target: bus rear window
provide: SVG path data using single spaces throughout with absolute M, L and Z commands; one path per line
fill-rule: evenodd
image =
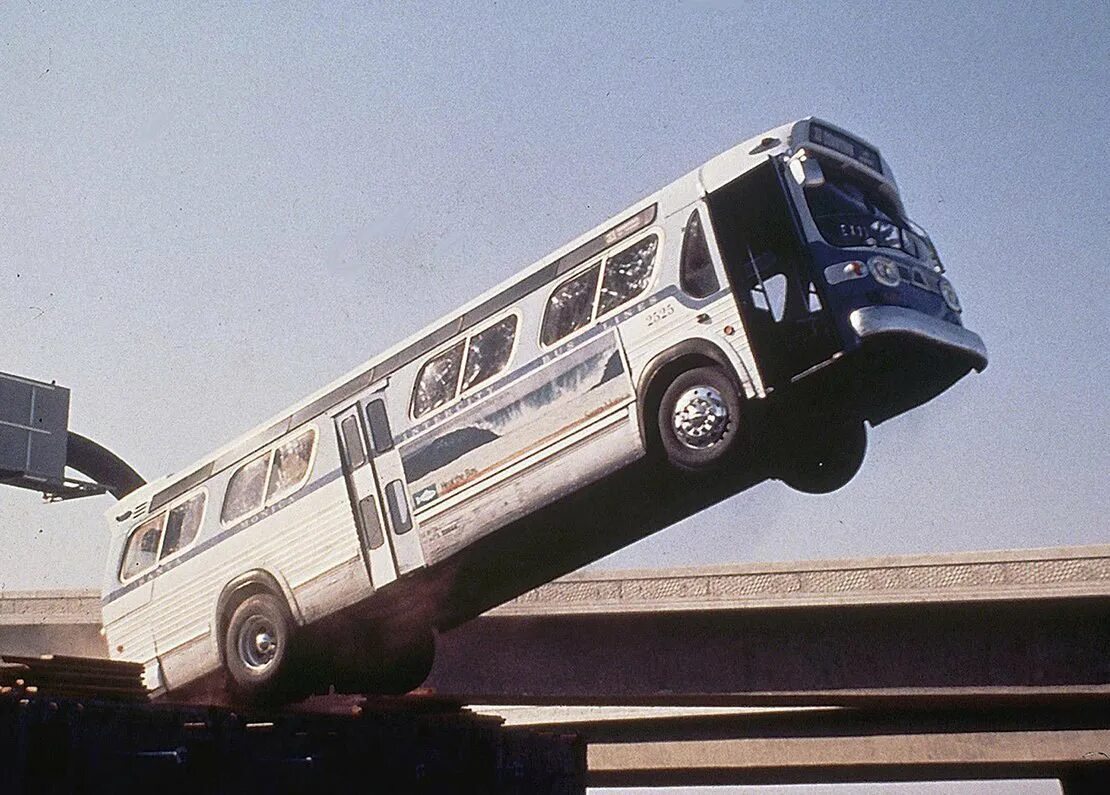
M 128 541 L 120 571 L 120 581 L 126 581 L 135 577 L 153 566 L 156 561 L 163 523 L 166 515 L 163 513 L 145 522 L 134 530 Z

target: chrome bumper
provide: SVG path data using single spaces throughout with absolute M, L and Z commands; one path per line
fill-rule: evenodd
M 861 340 L 882 335 L 893 335 L 908 336 L 928 341 L 940 346 L 962 353 L 971 358 L 974 370 L 983 371 L 988 361 L 986 348 L 981 338 L 973 332 L 962 327 L 908 308 L 893 306 L 871 306 L 854 310 L 849 317 L 849 321 Z

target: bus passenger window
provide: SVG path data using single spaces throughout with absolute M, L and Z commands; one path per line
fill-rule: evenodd
M 120 581 L 126 581 L 134 577 L 151 567 L 155 563 L 165 514 L 161 514 L 154 518 L 147 520 L 134 531 L 129 539 L 120 570 Z
M 282 444 L 275 449 L 270 479 L 265 502 L 269 503 L 293 493 L 306 481 L 309 473 L 309 466 L 316 438 L 315 429 L 310 430 Z
M 463 349 L 463 340 L 453 347 L 429 360 L 422 368 L 417 380 L 413 402 L 413 416 L 417 417 L 449 401 L 455 396 L 458 385 Z
M 159 559 L 163 559 L 192 543 L 200 529 L 206 497 L 202 491 L 169 511 L 164 539 Z
M 510 315 L 492 326 L 472 336 L 468 345 L 465 369 L 461 391 L 465 391 L 502 371 L 509 363 L 517 328 L 517 315 Z
M 548 302 L 542 326 L 541 340 L 544 345 L 550 345 L 588 324 L 591 319 L 600 266 L 598 263 L 586 271 L 560 285 L 552 294 Z
M 612 256 L 606 261 L 598 311 L 599 316 L 605 314 L 642 293 L 648 286 L 652 273 L 654 260 L 658 249 L 659 238 L 655 234 L 639 241 L 628 248 Z
M 700 220 L 700 213 L 694 209 L 687 223 L 681 254 L 680 277 L 680 285 L 687 294 L 697 298 L 705 298 L 719 290 L 719 282 L 713 266 L 706 238 Z
M 221 512 L 221 521 L 226 524 L 233 522 L 256 510 L 262 505 L 267 473 L 269 467 L 270 455 L 266 454 L 255 459 L 239 468 L 232 476 L 228 485 Z

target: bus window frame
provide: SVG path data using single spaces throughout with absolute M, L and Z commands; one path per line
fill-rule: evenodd
M 153 517 L 146 517 L 132 528 L 127 534 L 117 571 L 117 579 L 122 584 L 127 584 L 149 573 L 158 567 L 158 557 L 160 553 L 164 536 L 165 527 L 169 508 L 161 511 Z M 141 528 L 153 520 L 162 520 L 158 531 L 159 537 L 153 563 L 145 567 L 134 574 L 125 578 L 123 573 L 123 569 L 132 540 Z
M 162 532 L 159 544 L 158 557 L 154 568 L 158 568 L 165 563 L 175 559 L 196 544 L 202 532 L 209 504 L 210 495 L 207 487 L 202 487 L 192 491 L 170 505 L 164 511 L 166 518 L 163 524 Z M 204 496 L 197 531 L 191 541 L 163 558 L 162 555 L 168 522 L 168 518 L 171 511 L 199 495 Z
M 306 485 L 311 476 L 319 444 L 319 431 L 314 421 L 298 427 L 295 431 L 286 434 L 274 442 L 263 452 L 250 458 L 234 468 L 225 488 L 221 505 L 220 526 L 226 529 L 249 519 L 274 504 L 294 494 Z M 276 496 L 268 497 L 269 484 L 273 475 L 275 452 L 281 445 L 304 434 L 307 429 L 313 434 L 313 447 L 305 474 L 295 488 Z M 262 492 L 263 498 L 256 507 L 230 520 L 224 520 L 223 509 L 227 499 L 228 491 L 231 481 L 238 472 L 263 457 L 267 458 L 267 467 Z
M 621 241 L 621 248 L 606 255 L 603 261 L 595 298 L 594 313 L 593 320 L 587 327 L 621 312 L 630 304 L 649 292 L 655 285 L 659 277 L 659 269 L 658 264 L 661 258 L 664 240 L 662 230 L 654 231 L 648 229 L 647 233 Z M 604 283 L 605 271 L 610 259 L 654 235 L 657 239 L 656 250 L 652 261 L 650 275 L 644 287 L 638 292 L 608 310 L 603 314 L 599 314 L 602 287 Z
M 412 386 L 409 404 L 409 415 L 412 420 L 419 422 L 453 404 L 458 398 L 464 370 L 468 335 L 453 337 L 444 344 L 438 347 L 425 358 L 421 362 Z M 461 350 L 458 371 L 452 397 L 442 403 L 419 414 L 416 414 L 416 396 L 425 370 L 431 361 L 461 344 Z
M 314 422 L 300 427 L 296 432 L 290 433 L 274 444 L 263 500 L 263 508 L 268 507 L 294 494 L 305 486 L 311 477 L 319 445 L 319 432 Z M 312 439 L 309 458 L 304 474 L 293 486 L 282 492 L 269 495 L 269 487 L 274 471 L 274 462 L 276 458 L 276 450 L 284 444 L 288 442 L 299 438 L 304 435 L 311 435 Z
M 591 260 L 583 266 L 578 267 L 571 271 L 548 292 L 543 303 L 543 314 L 540 319 L 537 342 L 541 351 L 548 351 L 558 348 L 594 327 L 600 321 L 605 320 L 625 310 L 628 305 L 655 288 L 660 276 L 660 264 L 665 238 L 662 228 L 657 225 L 646 229 L 615 244 L 610 249 L 620 246 L 618 250 L 606 250 L 598 260 Z M 645 239 L 654 235 L 658 238 L 656 253 L 652 265 L 651 275 L 643 290 L 602 314 L 598 314 L 602 286 L 604 282 L 605 268 L 611 258 L 633 247 Z M 594 266 L 600 267 L 591 307 L 590 319 L 581 327 L 557 339 L 548 345 L 543 343 L 543 327 L 550 301 L 555 292 L 568 282 L 572 281 Z
M 522 312 L 516 308 L 512 308 L 468 335 L 464 351 L 464 356 L 460 374 L 459 389 L 456 400 L 480 390 L 485 385 L 508 370 L 516 358 L 518 348 L 522 334 L 523 322 Z M 488 330 L 509 318 L 514 316 L 516 320 L 510 352 L 503 366 L 482 380 L 465 389 L 462 388 L 469 356 L 471 342 L 474 337 Z
M 152 517 L 146 517 L 128 532 L 117 571 L 117 580 L 123 585 L 158 569 L 166 563 L 175 559 L 196 544 L 201 534 L 210 502 L 210 494 L 207 486 L 201 486 L 188 492 L 167 505 Z M 162 557 L 169 514 L 173 510 L 199 495 L 204 497 L 197 532 L 189 543 L 181 547 L 166 557 Z M 128 577 L 123 577 L 123 567 L 132 538 L 139 529 L 153 519 L 161 519 L 158 543 L 154 561 L 151 565 Z
M 517 355 L 523 328 L 523 313 L 519 307 L 513 307 L 493 317 L 490 321 L 459 337 L 453 337 L 428 355 L 420 363 L 411 389 L 408 415 L 413 422 L 421 423 L 438 413 L 456 404 L 465 397 L 481 390 L 492 380 L 510 369 Z M 508 358 L 502 367 L 477 384 L 463 390 L 462 385 L 465 374 L 470 342 L 472 338 L 505 320 L 511 316 L 516 316 L 516 327 L 513 337 L 513 344 Z M 463 345 L 462 355 L 453 398 L 419 415 L 415 414 L 416 395 L 424 369 L 429 362 L 458 344 L 461 338 Z
M 556 348 L 571 339 L 592 327 L 596 319 L 596 312 L 606 258 L 603 256 L 569 272 L 546 294 L 538 330 L 538 343 L 541 350 L 550 350 Z M 587 272 L 595 267 L 599 270 L 590 307 L 590 312 L 586 322 L 576 329 L 556 339 L 548 345 L 543 342 L 543 332 L 551 301 L 556 292 L 569 283 L 577 279 Z

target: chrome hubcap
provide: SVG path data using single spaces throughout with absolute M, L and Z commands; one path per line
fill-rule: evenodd
M 260 616 L 253 616 L 244 624 L 239 636 L 239 648 L 240 656 L 244 663 L 251 668 L 257 670 L 264 669 L 273 663 L 279 649 L 278 639 L 275 629 L 268 620 Z
M 673 428 L 678 439 L 690 448 L 701 449 L 717 444 L 724 436 L 728 427 L 729 415 L 727 406 L 720 392 L 713 387 L 705 386 L 698 386 L 685 391 L 676 402 L 673 418 Z

